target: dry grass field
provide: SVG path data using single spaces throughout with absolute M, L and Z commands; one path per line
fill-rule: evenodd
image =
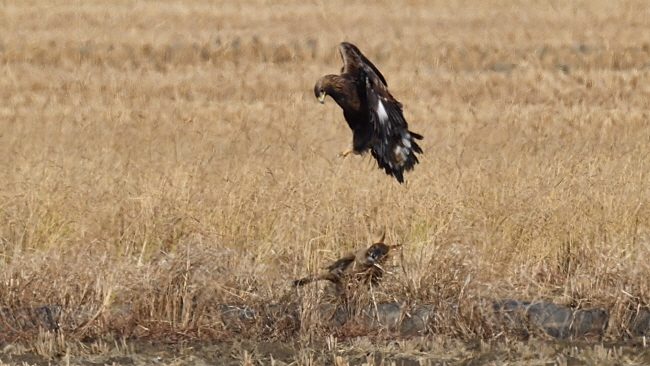
M 295 363 L 310 363 L 326 336 L 321 323 L 308 311 L 322 296 L 319 285 L 293 291 L 291 281 L 315 272 L 347 252 L 368 244 L 373 232 L 385 226 L 388 242 L 404 247 L 391 261 L 391 272 L 373 292 L 373 300 L 436 304 L 442 310 L 458 304 L 459 313 L 441 311 L 431 324 L 431 331 L 448 338 L 498 340 L 506 337 L 487 326 L 477 308 L 482 299 L 542 299 L 581 308 L 599 306 L 609 310 L 606 340 L 628 340 L 627 326 L 634 311 L 650 305 L 650 151 L 650 9 L 645 1 L 341 1 L 94 1 L 9 1 L 0 4 L 0 306 L 14 309 L 53 303 L 67 309 L 56 344 L 108 339 L 223 340 L 287 340 L 300 344 Z M 345 39 L 356 44 L 385 75 L 393 95 L 402 102 L 411 130 L 422 134 L 424 154 L 402 186 L 379 170 L 370 156 L 336 156 L 352 139 L 339 107 L 330 99 L 322 106 L 314 98 L 312 86 L 320 76 L 341 70 L 337 44 Z M 255 304 L 281 302 L 289 296 L 297 297 L 305 307 L 298 336 L 278 327 L 259 334 L 232 334 L 211 310 L 220 303 Z M 37 347 L 48 334 L 16 330 L 5 337 L 40 354 L 53 354 Z M 237 362 L 253 364 L 255 358 L 245 351 Z M 79 312 L 93 315 L 90 321 L 74 323 Z M 328 357 L 331 364 L 347 364 L 345 356 Z M 613 355 L 599 349 L 602 360 Z M 460 351 L 457 360 L 470 357 Z

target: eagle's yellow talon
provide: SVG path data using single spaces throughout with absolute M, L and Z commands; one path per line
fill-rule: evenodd
M 346 149 L 339 154 L 341 157 L 345 157 L 351 153 L 353 153 L 353 150 L 351 149 Z

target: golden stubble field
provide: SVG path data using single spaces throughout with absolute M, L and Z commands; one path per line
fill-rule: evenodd
M 60 332 L 73 340 L 104 335 L 155 338 L 172 334 L 203 338 L 230 336 L 209 310 L 218 303 L 258 304 L 285 300 L 292 280 L 313 272 L 351 250 L 366 245 L 377 228 L 386 227 L 388 242 L 404 244 L 402 252 L 391 261 L 393 270 L 373 295 L 376 301 L 473 305 L 485 298 L 543 299 L 578 307 L 603 306 L 610 311 L 607 337 L 624 339 L 630 314 L 650 301 L 650 201 L 650 28 L 646 27 L 650 12 L 645 1 L 606 2 L 446 1 L 242 1 L 230 2 L 187 1 L 35 2 L 4 1 L 0 7 L 0 281 L 0 306 L 14 308 L 53 304 L 93 315 L 91 322 L 76 325 L 71 314 Z M 421 161 L 402 186 L 379 170 L 370 156 L 336 156 L 352 139 L 339 108 L 330 98 L 323 107 L 313 97 L 312 86 L 320 76 L 341 70 L 337 44 L 344 39 L 357 44 L 385 75 L 394 96 L 401 101 L 412 130 L 425 136 Z M 446 317 L 443 312 L 430 326 L 437 333 L 464 338 L 495 337 L 474 313 Z M 311 304 L 319 299 L 318 285 L 303 289 L 300 301 Z M 305 313 L 301 334 L 318 334 L 318 322 Z M 114 309 L 129 309 L 130 318 L 111 316 Z M 283 337 L 282 328 L 258 337 Z M 33 335 L 18 332 L 17 338 L 33 340 Z

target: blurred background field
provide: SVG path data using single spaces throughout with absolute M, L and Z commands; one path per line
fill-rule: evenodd
M 252 1 L 36 1 L 4 1 L 0 7 L 0 281 L 0 306 L 13 308 L 54 304 L 99 315 L 89 325 L 62 329 L 70 338 L 97 337 L 104 334 L 154 338 L 181 331 L 199 338 L 221 338 L 226 332 L 209 311 L 217 303 L 261 303 L 279 301 L 291 292 L 290 281 L 313 272 L 351 250 L 367 245 L 374 231 L 385 226 L 389 242 L 404 244 L 403 252 L 392 260 L 393 269 L 376 293 L 376 301 L 473 305 L 485 298 L 542 299 L 576 307 L 603 306 L 611 312 L 606 337 L 625 340 L 630 315 L 649 304 L 650 90 L 650 9 L 644 1 L 539 2 L 535 1 Z M 322 107 L 311 92 L 318 77 L 341 70 L 337 44 L 345 39 L 357 45 L 385 75 L 393 95 L 402 103 L 411 129 L 425 136 L 420 163 L 401 186 L 377 168 L 370 156 L 341 158 L 336 155 L 350 143 L 351 135 L 340 110 L 331 99 Z M 431 323 L 432 332 L 463 338 L 496 338 L 476 314 L 442 315 Z M 318 334 L 318 321 L 305 316 L 301 333 Z M 318 301 L 319 293 L 314 286 L 300 301 Z M 129 308 L 129 318 L 111 317 L 112 309 Z M 281 337 L 279 330 L 257 337 Z

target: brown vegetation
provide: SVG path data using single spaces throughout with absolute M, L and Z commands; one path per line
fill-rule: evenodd
M 291 282 L 367 242 L 369 231 L 386 226 L 388 241 L 405 245 L 391 265 L 398 267 L 373 294 L 375 301 L 403 300 L 459 310 L 439 313 L 430 326 L 436 333 L 464 338 L 504 336 L 489 327 L 479 308 L 483 298 L 543 299 L 576 307 L 601 306 L 609 310 L 608 338 L 624 339 L 632 314 L 650 303 L 650 153 L 650 70 L 649 12 L 645 1 L 562 3 L 494 0 L 476 3 L 399 1 L 357 2 L 240 1 L 221 5 L 205 1 L 166 2 L 122 1 L 47 2 L 4 2 L 0 16 L 0 284 L 0 306 L 18 308 L 51 304 L 66 308 L 59 333 L 70 339 L 95 339 L 100 336 L 199 338 L 241 337 L 225 329 L 212 309 L 219 303 L 256 304 L 281 301 L 292 288 Z M 369 157 L 338 158 L 341 143 L 349 140 L 349 130 L 338 108 L 319 108 L 311 90 L 317 78 L 340 66 L 336 45 L 343 40 L 355 42 L 380 69 L 402 103 L 411 128 L 425 136 L 420 163 L 401 186 L 378 170 Z M 319 320 L 306 313 L 321 295 L 314 289 L 299 297 L 305 309 L 300 333 L 319 335 Z M 10 337 L 33 340 L 39 333 L 16 330 Z M 277 329 L 250 337 L 271 338 L 285 336 Z

